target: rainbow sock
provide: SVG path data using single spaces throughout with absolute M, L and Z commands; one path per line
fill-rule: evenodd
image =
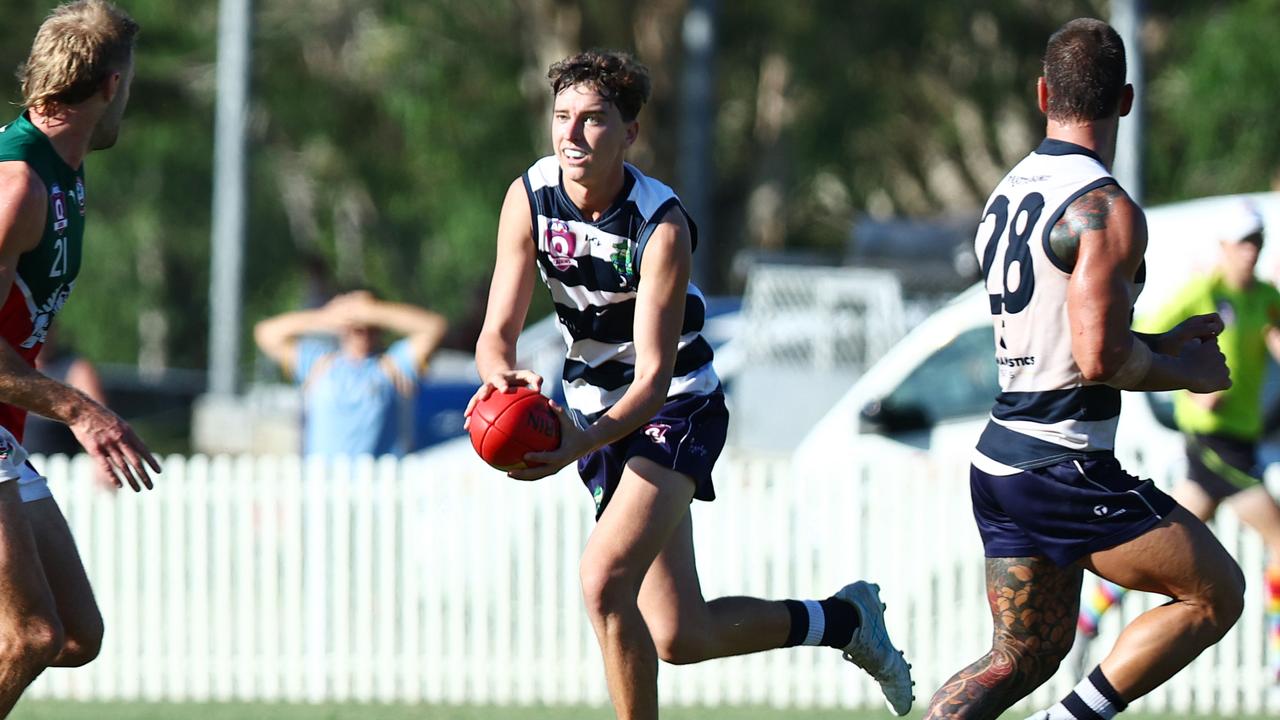
M 1091 638 L 1096 636 L 1101 618 L 1111 607 L 1119 603 L 1129 590 L 1103 579 L 1099 578 L 1088 598 L 1082 603 L 1078 621 L 1078 628 L 1081 633 Z
M 1267 568 L 1265 579 L 1266 601 L 1266 613 L 1269 653 L 1269 666 L 1272 672 L 1273 680 L 1280 685 L 1280 564 L 1274 563 Z

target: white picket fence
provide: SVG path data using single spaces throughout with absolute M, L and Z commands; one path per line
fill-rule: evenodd
M 52 458 L 42 464 L 76 535 L 105 616 L 107 634 L 101 658 L 83 669 L 47 671 L 29 695 L 69 699 L 437 702 L 463 704 L 598 704 L 608 701 L 595 640 L 583 611 L 577 573 L 578 555 L 592 526 L 591 501 L 572 472 L 532 484 L 511 481 L 465 453 L 403 460 L 305 463 L 296 458 L 169 457 L 157 491 L 140 495 L 102 492 L 90 481 L 84 459 Z M 850 456 L 820 472 L 797 473 L 785 463 L 727 456 L 716 471 L 720 500 L 694 508 L 699 566 L 706 595 L 746 594 L 772 598 L 824 597 L 854 578 L 871 578 L 882 585 L 890 630 L 914 664 L 920 704 L 951 674 L 987 650 L 991 625 L 985 597 L 980 543 L 970 515 L 965 459 L 875 451 Z M 875 686 L 831 649 L 798 648 L 661 670 L 663 702 L 684 705 L 757 704 L 785 707 L 878 707 Z M 1225 516 L 1218 532 L 1250 577 L 1246 615 L 1226 639 L 1169 684 L 1137 704 L 1144 711 L 1256 713 L 1266 710 L 1261 543 Z M 1042 705 L 1062 695 L 1077 680 L 1065 669 L 1031 699 Z M 1120 625 L 1119 617 L 1109 619 L 1097 647 L 1108 647 Z M 1161 599 L 1134 596 L 1125 609 L 1130 615 Z

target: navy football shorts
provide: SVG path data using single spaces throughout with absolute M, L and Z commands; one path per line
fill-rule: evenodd
M 1214 500 L 1221 501 L 1239 492 L 1263 484 L 1257 456 L 1257 443 L 1221 435 L 1191 434 L 1186 437 L 1186 447 L 1189 480 L 1199 486 Z
M 975 518 L 988 558 L 1045 556 L 1059 566 L 1068 566 L 1089 554 L 1116 546 L 1148 532 L 1178 506 L 1174 500 L 1148 480 L 1142 480 L 1125 472 L 1114 456 L 1069 460 L 1007 476 L 991 475 L 971 466 L 971 493 Z
M 600 517 L 619 484 L 626 463 L 633 457 L 644 457 L 662 466 L 691 477 L 696 484 L 694 498 L 710 502 L 715 496 L 711 474 L 713 467 L 725 444 L 729 417 L 723 392 L 717 391 L 707 395 L 686 395 L 670 398 L 653 419 L 629 435 L 585 456 L 578 461 L 578 470 L 596 504 L 596 519 Z

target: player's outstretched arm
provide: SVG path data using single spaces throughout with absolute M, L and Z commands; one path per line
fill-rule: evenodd
M 1104 186 L 1083 195 L 1070 206 L 1051 234 L 1051 243 L 1059 257 L 1074 261 L 1068 292 L 1068 312 L 1072 333 L 1072 353 L 1085 379 L 1124 389 L 1148 391 L 1187 389 L 1199 393 L 1224 389 L 1230 385 L 1227 368 L 1214 336 L 1192 338 L 1172 354 L 1156 353 L 1131 331 L 1132 282 L 1142 262 L 1147 242 L 1145 216 L 1118 186 Z
M 6 342 L 0 340 L 0 401 L 35 412 L 68 425 L 82 446 L 120 488 L 126 481 L 136 491 L 153 486 L 148 470 L 159 472 L 160 466 L 145 445 L 121 418 L 80 391 L 46 376 L 32 367 Z M 47 194 L 44 184 L 24 162 L 0 162 L 0 298 L 7 298 L 16 277 L 18 261 L 22 254 L 35 248 L 40 241 L 45 221 Z
M 466 424 L 475 405 L 495 390 L 504 391 L 511 386 L 527 385 L 539 391 L 543 379 L 532 371 L 516 369 L 516 343 L 525 323 L 536 279 L 536 255 L 532 232 L 532 213 L 522 180 L 518 177 L 509 187 L 502 206 L 497 237 L 497 251 L 484 322 L 476 347 L 476 365 L 482 384 L 465 409 Z

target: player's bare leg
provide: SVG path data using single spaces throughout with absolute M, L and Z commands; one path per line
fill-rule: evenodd
M 0 482 L 0 718 L 7 716 L 25 689 L 57 656 L 63 645 L 63 630 L 56 613 L 54 600 L 37 557 L 36 540 L 24 512 L 16 481 Z
M 747 597 L 725 597 L 706 602 L 702 593 L 696 567 L 691 515 L 687 512 L 644 578 L 638 600 L 640 609 L 652 636 L 659 658 L 671 664 L 697 663 L 709 659 L 752 653 L 783 647 L 792 624 L 790 614 L 783 602 Z
M 696 485 L 688 478 L 640 457 L 629 460 L 618 487 L 587 543 L 580 570 L 586 608 L 601 647 L 608 687 L 618 719 L 658 718 L 657 681 L 657 651 L 638 604 L 640 590 L 650 566 L 687 515 Z
M 1189 480 L 1183 480 L 1176 484 L 1171 495 L 1177 502 L 1202 521 L 1206 522 L 1214 516 L 1219 505 L 1219 501 L 1210 496 L 1204 489 L 1197 484 Z
M 1259 533 L 1267 547 L 1273 563 L 1280 559 L 1280 506 L 1263 485 L 1257 485 L 1241 491 L 1226 501 L 1231 510 L 1237 514 L 1241 521 Z
M 1132 702 L 1166 681 L 1226 633 L 1242 612 L 1244 580 L 1237 564 L 1207 528 L 1186 509 L 1179 507 L 1151 531 L 1123 544 L 1091 555 L 1081 563 L 1101 576 L 1128 588 L 1167 595 L 1172 601 L 1143 614 L 1127 626 L 1099 668 L 1125 702 Z
M 686 514 L 646 573 L 637 601 L 660 659 L 671 664 L 691 664 L 706 660 L 752 653 L 805 644 L 831 647 L 849 652 L 856 662 L 878 680 L 894 713 L 905 716 L 913 700 L 909 668 L 884 631 L 880 601 L 863 602 L 856 588 L 869 589 L 866 583 L 854 583 L 824 601 L 769 600 L 743 596 L 720 597 L 707 602 L 702 593 L 696 565 L 691 513 Z M 822 613 L 821 632 L 812 624 L 809 612 Z M 864 613 L 870 618 L 865 628 L 861 621 Z
M 1079 626 L 1083 646 L 1096 636 L 1101 617 L 1113 607 L 1121 603 L 1130 590 L 1100 577 L 1084 602 L 1081 610 Z M 1177 483 L 1171 495 L 1182 506 L 1203 522 L 1208 522 L 1215 514 L 1221 502 L 1212 497 L 1197 484 L 1189 480 L 1184 480 Z M 1079 674 L 1083 674 L 1084 668 L 1079 668 Z
M 952 677 L 933 696 L 924 718 L 979 720 L 992 719 L 1052 677 L 1073 643 L 1083 572 L 1077 567 L 1061 568 L 1045 558 L 990 558 L 986 560 L 987 591 L 994 624 L 992 647 L 988 653 Z
M 58 655 L 49 665 L 57 667 L 79 667 L 95 659 L 100 651 L 103 635 L 103 620 L 71 532 L 56 501 L 51 497 L 23 503 L 23 510 L 31 526 L 44 573 L 54 599 L 58 617 L 64 629 L 64 640 Z
M 1231 497 L 1227 502 L 1243 522 L 1257 531 L 1261 536 L 1268 549 L 1269 561 L 1264 580 L 1265 607 L 1268 639 L 1268 665 L 1273 683 L 1280 685 L 1280 507 L 1264 486 L 1258 485 L 1242 491 Z

